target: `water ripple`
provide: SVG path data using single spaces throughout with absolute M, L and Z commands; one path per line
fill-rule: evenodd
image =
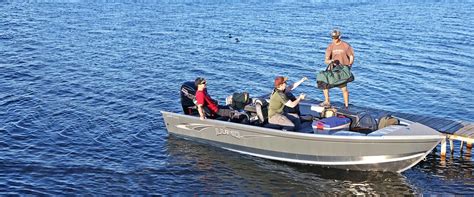
M 464 2 L 463 6 L 448 2 L 368 2 L 258 1 L 188 1 L 184 2 L 140 1 L 131 2 L 85 1 L 66 1 L 4 2 L 0 4 L 0 123 L 0 195 L 13 195 L 116 194 L 183 194 L 226 195 L 230 194 L 259 195 L 309 195 L 313 194 L 346 195 L 413 195 L 438 193 L 468 195 L 473 193 L 472 172 L 473 163 L 469 153 L 457 153 L 444 164 L 436 153 L 430 154 L 427 160 L 402 174 L 349 172 L 275 162 L 234 153 L 168 136 L 160 111 L 180 111 L 178 90 L 181 83 L 202 76 L 208 78 L 210 94 L 221 101 L 233 92 L 248 91 L 252 96 L 271 92 L 273 78 L 277 75 L 288 75 L 291 83 L 306 75 L 311 79 L 296 90 L 307 93 L 310 99 L 322 100 L 322 92 L 315 87 L 315 74 L 323 68 L 324 51 L 330 40 L 328 33 L 335 26 L 342 28 L 343 36 L 355 49 L 355 63 L 353 69 L 357 79 L 350 85 L 351 103 L 356 105 L 474 122 L 474 106 L 469 104 L 474 91 L 471 38 L 473 15 L 471 2 Z M 340 91 L 333 90 L 331 100 L 342 102 Z

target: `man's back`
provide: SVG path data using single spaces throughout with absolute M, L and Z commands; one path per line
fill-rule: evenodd
M 283 111 L 284 106 L 287 101 L 288 103 L 288 100 L 284 92 L 279 91 L 275 89 L 270 98 L 270 100 L 268 110 L 268 117 L 270 117 L 277 113 L 281 114 Z

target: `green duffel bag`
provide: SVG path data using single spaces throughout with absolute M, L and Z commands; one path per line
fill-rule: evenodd
M 343 84 L 351 82 L 354 80 L 354 76 L 351 72 L 351 68 L 349 66 L 343 65 L 337 65 L 332 68 L 333 69 L 328 69 L 328 68 L 333 65 L 328 65 L 327 69 L 324 71 L 320 71 L 317 75 L 316 77 L 317 81 L 317 85 L 319 89 L 328 89 L 339 86 Z

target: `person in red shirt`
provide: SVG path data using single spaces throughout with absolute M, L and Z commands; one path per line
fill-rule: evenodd
M 231 117 L 234 115 L 234 111 L 232 110 L 227 106 L 221 106 L 217 104 L 217 102 L 212 99 L 207 92 L 206 85 L 207 87 L 207 82 L 204 78 L 200 77 L 199 77 L 195 79 L 195 84 L 197 88 L 196 95 L 195 94 L 196 103 L 200 117 L 201 120 L 206 119 L 206 114 L 204 108 L 208 109 L 211 116 L 212 117 L 214 118 L 219 116 L 224 117 Z
M 328 46 L 326 50 L 325 57 L 325 64 L 329 64 L 333 63 L 337 65 L 339 64 L 344 65 L 351 67 L 354 61 L 354 51 L 352 47 L 346 42 L 341 40 L 341 32 L 335 28 L 331 33 L 332 41 Z M 345 107 L 347 108 L 349 104 L 349 92 L 347 88 L 347 83 L 339 86 L 343 94 L 344 102 Z M 326 106 L 330 106 L 329 89 L 323 89 L 323 93 L 326 100 L 320 105 Z

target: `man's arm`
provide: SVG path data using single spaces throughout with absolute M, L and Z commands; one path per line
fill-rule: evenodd
M 297 99 L 293 101 L 289 100 L 285 103 L 285 107 L 286 106 L 293 108 L 298 104 L 299 104 L 299 102 L 305 98 L 305 94 L 302 93 L 302 95 L 301 93 Z
M 325 62 L 323 63 L 328 64 L 329 64 L 333 62 L 334 61 L 328 58 L 330 57 L 326 57 Z
M 330 64 L 332 62 L 331 55 L 331 48 L 332 47 L 328 46 L 325 53 L 325 59 L 324 63 L 326 64 Z
M 295 89 L 302 83 L 309 78 L 305 77 L 303 77 L 302 79 L 298 81 L 293 84 L 288 88 L 286 88 L 286 92 L 289 92 Z
M 349 66 L 353 66 L 352 65 L 354 61 L 354 51 L 352 47 L 352 46 L 349 45 Z
M 206 118 L 203 107 L 205 101 L 204 96 L 205 96 L 202 91 L 198 91 L 197 93 L 196 91 L 196 97 L 195 95 L 196 103 L 196 104 L 198 108 L 198 110 L 200 117 L 201 120 L 206 119 Z
M 197 106 L 198 108 L 198 110 L 200 117 L 201 120 L 207 119 L 206 118 L 203 108 L 201 104 L 198 104 Z

